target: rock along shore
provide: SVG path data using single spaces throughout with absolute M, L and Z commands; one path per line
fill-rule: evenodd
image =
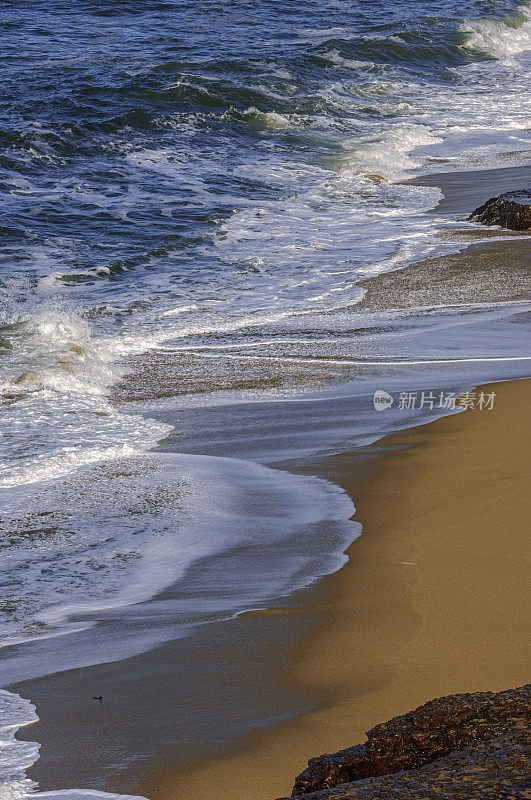
M 495 225 L 517 231 L 531 230 L 531 189 L 524 189 L 503 194 L 490 199 L 483 205 L 476 209 L 469 217 L 469 221 L 473 221 L 488 225 Z
M 501 800 L 528 800 L 531 796 L 531 758 L 531 683 L 520 688 L 494 693 L 457 694 L 431 701 L 413 711 L 377 726 L 368 732 L 365 744 L 310 759 L 307 769 L 297 777 L 291 797 L 304 796 L 305 800 L 434 800 L 438 798 Z

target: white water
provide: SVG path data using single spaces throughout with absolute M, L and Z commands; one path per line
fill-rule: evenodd
M 318 479 L 284 473 L 250 462 L 203 456 L 153 453 L 122 458 L 80 470 L 69 478 L 38 483 L 30 499 L 22 486 L 6 494 L 0 520 L 10 543 L 0 560 L 3 646 L 44 639 L 92 626 L 95 614 L 100 621 L 125 607 L 145 601 L 177 581 L 196 561 L 266 541 L 272 554 L 278 550 L 278 562 L 270 574 L 261 562 L 229 578 L 209 611 L 230 616 L 235 611 L 288 594 L 312 582 L 316 576 L 335 570 L 344 560 L 342 552 L 357 534 L 360 525 L 348 521 L 354 512 L 352 501 L 336 487 Z M 24 651 L 4 651 L 1 673 L 4 683 L 99 661 L 123 658 L 142 649 L 143 633 L 112 645 L 104 639 L 96 644 L 97 631 L 87 651 L 65 656 L 65 648 L 44 658 L 24 658 Z M 173 636 L 185 630 L 197 612 L 208 610 L 210 600 L 202 598 L 202 606 L 179 618 Z M 327 539 L 316 545 L 317 529 L 327 524 Z M 300 541 L 300 532 L 307 530 L 306 541 Z M 153 647 L 153 631 L 147 631 Z
M 527 2 L 519 6 L 514 13 L 506 15 L 504 19 L 490 18 L 468 22 L 462 25 L 461 29 L 467 36 L 464 46 L 469 50 L 478 52 L 489 56 L 505 65 L 518 67 L 519 63 L 515 56 L 527 52 L 531 49 L 531 4 Z
M 392 184 L 412 174 L 523 163 L 528 152 L 531 105 L 529 89 L 530 5 L 525 3 L 512 18 L 474 20 L 462 24 L 463 49 L 492 58 L 456 69 L 456 86 L 418 84 L 400 74 L 383 75 L 372 62 L 348 61 L 332 48 L 322 57 L 367 76 L 358 93 L 379 112 L 394 114 L 393 119 L 359 120 L 340 82 L 321 88 L 321 100 L 351 114 L 356 125 L 340 127 L 329 115 L 277 114 L 250 107 L 242 114 L 249 124 L 268 130 L 310 130 L 315 136 L 340 140 L 342 153 L 332 165 L 282 163 L 264 147 L 261 159 L 231 167 L 241 180 L 258 179 L 284 189 L 284 197 L 250 205 L 235 197 L 233 214 L 218 225 L 214 239 L 217 262 L 238 267 L 211 285 L 206 280 L 191 289 L 171 274 L 150 274 L 156 255 L 137 271 L 146 273 L 140 290 L 118 296 L 102 293 L 101 307 L 87 315 L 84 288 L 87 281 L 109 282 L 109 266 L 65 271 L 54 245 L 42 242 L 30 254 L 40 272 L 30 302 L 12 303 L 5 323 L 16 346 L 5 358 L 0 392 L 7 399 L 2 418 L 0 485 L 3 490 L 2 521 L 13 541 L 0 566 L 9 577 L 2 600 L 7 642 L 43 642 L 48 637 L 91 630 L 96 612 L 110 615 L 149 598 L 184 574 L 191 563 L 250 540 L 295 534 L 296 527 L 337 520 L 335 546 L 317 562 L 299 549 L 300 562 L 283 561 L 287 572 L 275 574 L 264 588 L 252 583 L 240 605 L 225 601 L 216 611 L 226 615 L 299 587 L 342 563 L 341 551 L 356 530 L 344 524 L 353 510 L 335 490 L 307 479 L 288 479 L 262 467 L 190 457 L 150 455 L 147 451 L 172 428 L 110 401 L 111 388 L 126 374 L 125 358 L 151 349 L 236 348 L 266 346 L 271 329 L 278 348 L 280 329 L 302 346 L 309 318 L 324 338 L 332 319 L 340 327 L 364 292 L 354 284 L 359 277 L 389 271 L 420 258 L 456 248 L 436 238 L 436 230 L 455 231 L 453 222 L 426 213 L 441 196 L 436 189 Z M 4 691 L 1 696 L 0 797 L 10 800 L 36 796 L 35 786 L 24 775 L 37 756 L 37 746 L 14 740 L 16 729 L 37 719 L 32 704 Z M 374 366 L 433 363 L 445 326 L 424 331 L 422 346 L 430 354 L 427 360 L 418 355 L 419 340 L 400 332 L 391 355 L 385 335 L 371 334 L 372 350 L 359 343 L 361 358 L 350 363 L 363 365 L 368 352 Z M 189 157 L 169 150 L 143 148 L 127 154 L 127 161 L 141 174 L 152 171 L 186 183 Z M 449 332 L 446 343 L 453 356 L 438 359 L 437 364 L 525 358 L 507 336 L 499 336 L 499 353 L 493 356 L 494 336 L 483 348 L 480 333 L 466 345 L 472 352 L 457 351 Z M 117 199 L 91 195 L 80 185 L 50 187 L 46 200 L 85 197 L 120 220 L 146 199 L 142 194 Z M 342 358 L 278 354 L 281 363 L 342 365 Z M 161 641 L 143 632 L 112 655 L 118 659 Z M 259 498 L 259 514 L 248 508 L 242 521 L 235 485 Z M 119 797 L 90 791 L 67 790 L 36 795 L 51 798 Z M 60 655 L 35 665 L 35 672 L 59 669 Z M 39 191 L 28 180 L 12 187 L 27 196 Z M 19 291 L 16 274 L 4 290 L 9 302 Z M 335 29 L 302 33 L 311 39 L 341 34 Z M 29 663 L 23 656 L 11 662 L 11 678 Z M 92 651 L 93 664 L 105 658 L 106 641 Z M 133 315 L 145 292 L 151 301 Z M 78 665 L 90 662 L 85 652 L 77 652 Z M 249 331 L 263 335 L 260 341 L 247 342 Z M 253 286 L 247 277 L 258 274 L 261 279 Z M 280 509 L 272 504 L 285 490 Z M 300 518 L 300 508 L 308 508 L 309 518 Z M 120 321 L 117 330 L 105 321 Z M 171 196 L 159 198 L 170 207 Z M 250 358 L 266 359 L 264 351 Z

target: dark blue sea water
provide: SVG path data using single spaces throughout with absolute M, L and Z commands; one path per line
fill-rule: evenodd
M 282 476 L 250 459 L 211 458 L 207 409 L 257 401 L 292 400 L 311 394 L 438 364 L 466 371 L 466 364 L 525 357 L 519 302 L 498 298 L 494 287 L 487 301 L 446 304 L 419 298 L 418 306 L 356 311 L 366 291 L 358 281 L 389 272 L 422 258 L 451 252 L 486 235 L 471 224 L 433 211 L 441 195 L 437 188 L 402 181 L 425 173 L 505 167 L 529 162 L 531 9 L 529 3 L 350 0 L 230 2 L 15 1 L 1 4 L 0 203 L 0 480 L 4 537 L 1 605 L 9 676 L 58 669 L 57 661 L 34 658 L 32 644 L 53 636 L 55 658 L 72 665 L 56 643 L 93 629 L 93 617 L 143 601 L 185 576 L 189 564 L 251 541 L 277 543 L 269 577 L 252 582 L 236 598 L 189 601 L 187 624 L 238 610 L 293 590 L 342 563 L 341 550 L 356 533 L 347 522 L 353 506 L 335 487 L 316 480 Z M 0 771 L 16 798 L 31 790 L 21 768 L 29 756 L 20 750 Z M 330 545 L 317 564 L 313 548 L 300 547 L 300 531 L 328 524 Z M 151 449 L 172 430 L 195 456 L 156 456 Z M 30 714 L 23 702 L 6 694 L 5 719 L 19 721 Z M 143 631 L 144 638 L 111 654 L 117 659 L 159 640 Z M 215 455 L 224 456 L 219 431 Z

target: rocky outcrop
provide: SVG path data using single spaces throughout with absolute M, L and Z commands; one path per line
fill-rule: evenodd
M 516 231 L 525 231 L 531 229 L 531 188 L 507 193 L 490 199 L 483 205 L 475 210 L 468 219 L 487 225 L 496 225 Z
M 366 744 L 310 759 L 308 768 L 297 777 L 292 797 L 304 796 L 305 800 L 362 799 L 431 800 L 437 798 L 508 798 L 531 798 L 530 746 L 531 698 L 531 684 L 520 688 L 497 693 L 460 694 L 434 700 L 405 715 L 379 725 L 368 732 Z

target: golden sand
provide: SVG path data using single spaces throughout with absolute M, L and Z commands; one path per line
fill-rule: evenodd
M 529 381 L 517 381 L 488 387 L 497 394 L 493 411 L 470 410 L 385 439 L 371 449 L 384 453 L 371 461 L 360 480 L 357 455 L 345 454 L 332 458 L 322 467 L 353 495 L 364 533 L 350 547 L 348 564 L 337 573 L 323 580 L 319 593 L 319 624 L 315 633 L 297 653 L 287 670 L 289 681 L 321 697 L 323 709 L 250 736 L 230 755 L 175 774 L 170 763 L 140 789 L 153 800 L 203 797 L 214 800 L 268 800 L 289 795 L 295 775 L 303 769 L 309 757 L 362 742 L 366 729 L 436 697 L 463 691 L 496 690 L 517 686 L 529 680 L 528 524 L 531 519 L 528 488 L 530 431 L 528 404 Z

